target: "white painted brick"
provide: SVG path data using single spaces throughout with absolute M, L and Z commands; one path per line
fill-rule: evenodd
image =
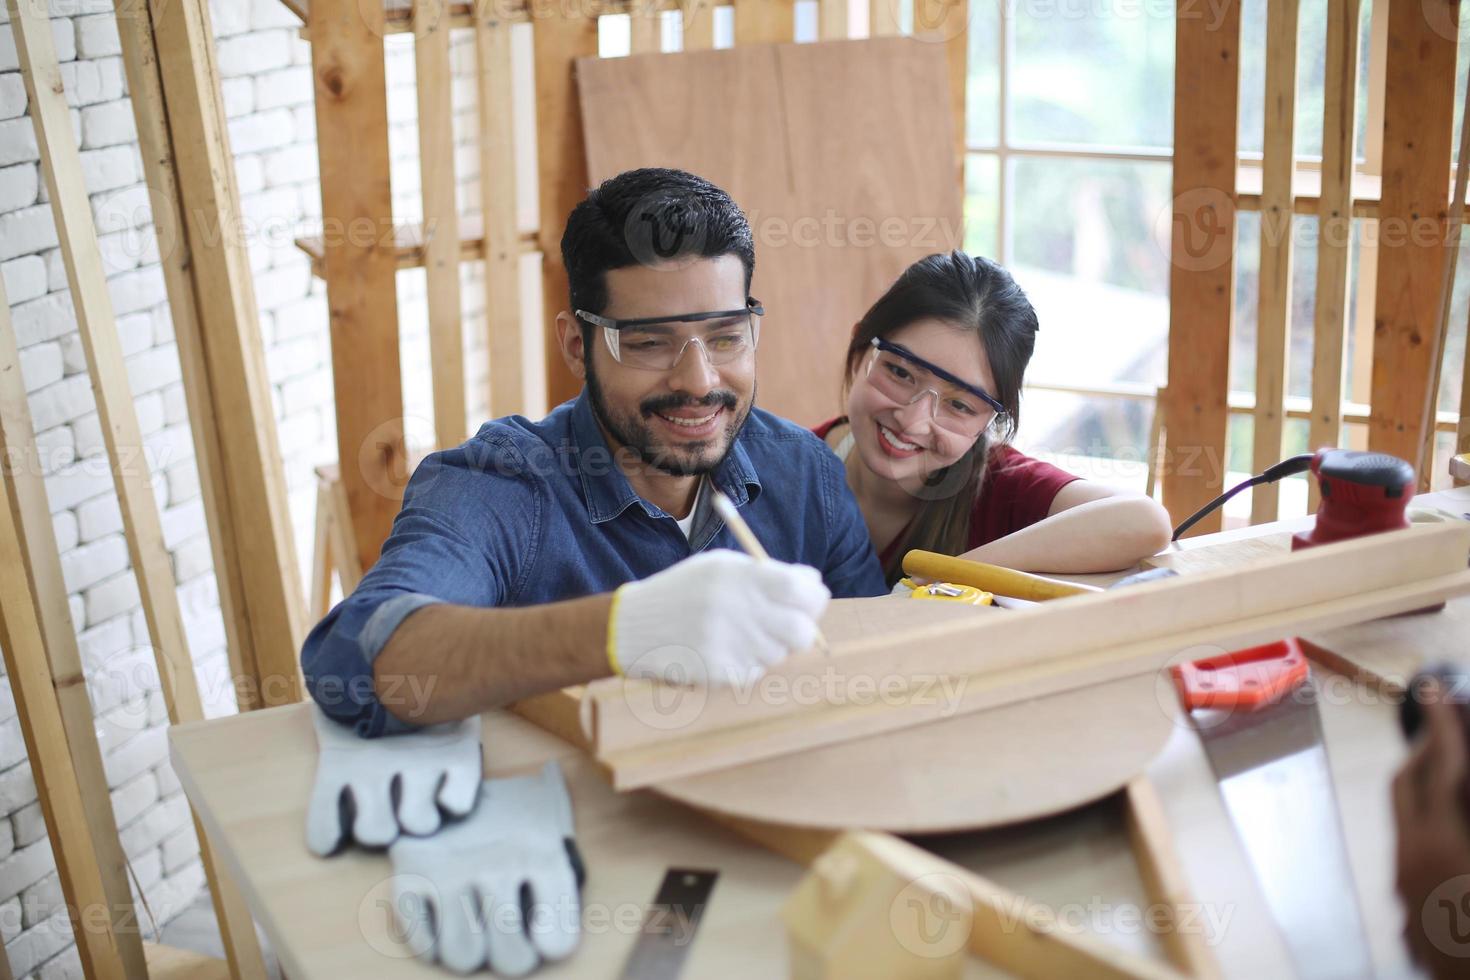
M 47 288 L 45 262 L 38 255 L 27 255 L 0 265 L 0 274 L 3 278 L 7 300 L 12 305 L 22 303 L 45 295 Z
M 141 908 L 138 886 L 142 887 L 145 891 L 154 887 L 163 877 L 161 854 L 161 849 L 152 849 L 146 853 L 130 857 L 130 862 L 134 869 L 135 882 L 130 879 L 131 890 L 135 904 Z M 159 907 L 153 904 L 150 897 L 150 904 L 155 916 L 162 920 Z
M 123 746 L 151 727 L 148 717 L 148 696 L 138 696 L 104 713 L 93 716 L 98 744 L 104 754 Z M 114 621 L 128 628 L 131 615 L 116 617 Z M 106 664 L 100 665 L 105 670 Z
M 136 578 L 128 572 L 107 580 L 87 590 L 84 594 L 88 624 L 100 623 L 127 611 L 138 605 L 139 593 Z
M 43 839 L 24 847 L 19 847 L 8 857 L 0 862 L 0 892 L 10 892 L 5 897 L 11 897 L 56 869 L 49 843 Z M 16 965 L 12 959 L 12 969 Z
M 266 186 L 289 185 L 308 182 L 315 186 L 318 181 L 318 155 L 314 146 L 299 144 L 263 155 Z
M 14 697 L 14 693 L 8 684 L 2 684 L 0 688 L 0 720 L 8 720 L 16 716 L 17 709 Z M 0 852 L 4 851 L 3 843 L 0 843 Z M 0 857 L 4 857 L 4 853 L 0 853 Z
M 50 207 L 46 205 L 36 205 L 0 214 L 0 261 L 56 247 L 58 243 Z M 0 131 L 0 147 L 4 146 L 5 134 Z M 4 151 L 0 148 L 0 163 L 4 162 Z
M 187 799 L 183 794 L 177 794 L 162 801 L 159 805 L 149 809 L 143 816 L 120 830 L 120 837 L 125 853 L 130 855 L 141 853 L 162 843 L 163 839 L 189 824 L 191 817 Z
M 7 857 L 14 851 L 15 844 L 13 827 L 9 820 L 0 820 L 0 859 Z
M 29 763 L 24 763 L 0 774 L 0 813 L 8 815 L 29 802 L 38 798 Z
M 176 506 L 198 498 L 200 494 L 200 484 L 196 462 L 191 459 L 169 468 L 165 473 L 168 485 L 168 498 L 170 506 Z
M 23 163 L 8 167 L 0 168 L 0 212 L 13 211 L 35 205 L 38 199 L 39 185 L 39 170 L 34 164 Z
M 255 32 L 219 41 L 217 47 L 217 64 L 221 78 L 230 78 L 258 74 L 290 65 L 292 57 L 289 30 L 274 30 Z
M 19 72 L 0 73 L 0 119 L 10 119 L 20 115 L 25 111 L 27 104 L 27 97 L 22 76 Z
M 93 150 L 82 150 L 80 155 L 84 180 L 90 193 L 114 190 L 134 184 L 139 179 L 139 168 L 136 148 L 132 145 L 122 145 Z
M 25 847 L 48 836 L 41 805 L 37 801 L 22 808 L 11 817 L 16 847 Z
M 165 425 L 170 425 L 185 421 L 188 416 L 187 398 L 182 382 L 168 386 L 163 389 L 164 411 L 164 419 Z
M 85 607 L 81 596 L 77 595 L 70 595 L 68 598 L 68 608 L 71 621 L 76 624 L 85 622 Z
M 234 119 L 248 115 L 255 110 L 255 90 L 253 78 L 246 77 L 226 78 L 221 81 L 222 98 L 227 119 Z M 239 152 L 232 146 L 232 151 Z
M 256 108 L 260 110 L 313 104 L 314 93 L 311 70 L 304 66 L 295 66 L 257 75 L 254 80 Z M 281 6 L 278 0 L 270 0 L 277 6 Z
M 174 328 L 171 311 L 165 305 L 154 308 L 151 313 L 153 320 L 153 345 L 160 345 L 172 342 L 174 338 Z
M 0 903 L 0 938 L 8 945 L 20 935 L 23 915 L 18 896 Z M 3 14 L 4 8 L 0 6 L 0 14 Z
M 161 516 L 161 521 L 165 547 L 172 550 L 190 537 L 206 531 L 206 526 L 202 498 L 197 498 L 186 503 L 166 509 Z
M 94 221 L 98 234 L 107 234 L 124 230 L 149 228 L 152 224 L 151 203 L 146 184 L 139 183 L 122 189 L 101 193 L 95 193 L 90 197 Z
M 60 469 L 46 477 L 46 491 L 53 514 L 73 508 L 81 502 L 99 494 L 113 491 L 112 476 L 106 464 L 91 460 L 78 462 Z M 68 591 L 76 591 L 76 586 L 69 586 Z
M 18 718 L 13 718 L 0 725 L 0 768 L 10 768 L 26 760 L 26 751 Z
M 265 185 L 264 167 L 261 155 L 246 155 L 235 157 L 236 174 L 238 191 L 242 195 L 253 194 L 263 189 Z
M 38 390 L 31 395 L 30 400 L 34 426 L 38 430 L 44 430 L 79 417 L 95 409 L 89 379 L 86 375 L 74 375 Z
M 129 700 L 142 697 L 159 686 L 156 662 L 151 649 L 139 648 L 113 658 L 103 668 L 88 675 L 88 691 L 95 712 L 105 712 Z M 137 772 L 128 772 L 118 778 L 129 778 Z
M 66 949 L 42 965 L 36 976 L 40 980 L 85 980 L 85 973 L 80 960 L 80 953 L 76 945 Z
M 331 402 L 333 393 L 330 373 L 318 370 L 306 375 L 285 381 L 280 387 L 283 413 L 289 416 L 313 410 Z
M 161 691 L 155 691 L 148 694 L 147 703 L 148 720 L 150 725 L 169 725 L 167 707 Z
M 140 265 L 140 256 L 147 246 L 151 233 L 145 236 L 136 229 L 128 229 L 109 235 L 100 235 L 97 240 L 105 276 L 112 277 L 134 270 Z
M 114 656 L 129 648 L 132 641 L 131 626 L 126 617 L 115 617 L 110 620 L 88 628 L 78 634 L 78 643 L 84 669 L 89 671 L 101 668 Z
M 210 15 L 213 32 L 216 38 L 224 38 L 244 33 L 251 29 L 251 19 L 249 5 L 238 0 L 209 0 Z
M 145 772 L 112 791 L 111 795 L 116 821 L 120 827 L 130 823 L 144 812 L 151 805 L 159 799 L 157 776 L 152 772 Z
M 120 91 L 109 93 L 104 79 L 103 60 L 88 60 L 60 65 L 60 71 L 65 89 L 66 101 L 69 106 L 74 108 L 115 99 L 122 95 Z
M 275 329 L 272 339 L 277 342 L 288 340 L 303 336 L 320 336 L 325 334 L 328 328 L 327 309 L 323 298 L 316 296 L 308 296 L 276 307 L 274 311 Z
M 176 774 L 171 765 L 166 762 L 153 771 L 158 781 L 160 796 L 168 796 L 181 791 L 181 785 Z
M 78 458 L 96 461 L 101 465 L 107 465 L 103 455 L 107 450 L 98 414 L 93 412 L 74 421 L 71 426 L 74 442 L 73 448 Z
M 74 511 L 64 511 L 58 514 L 52 515 L 54 535 L 56 539 L 58 552 L 68 551 L 76 547 L 79 542 L 79 524 Z
M 65 903 L 59 880 L 59 876 L 53 872 L 21 892 L 21 903 L 24 917 L 23 926 L 27 928 L 49 920 Z M 34 807 L 39 812 L 39 803 Z
M 210 573 L 213 569 L 213 559 L 209 537 L 205 535 L 198 535 L 180 545 L 173 553 L 175 576 L 178 582 L 187 582 L 201 575 Z
M 193 447 L 191 431 L 185 423 L 166 427 L 144 438 L 144 457 L 153 476 L 155 495 L 161 507 L 166 504 L 168 491 L 166 479 L 163 474 L 166 469 L 192 457 Z
M 171 919 L 191 907 L 199 897 L 205 885 L 205 880 L 201 863 L 197 861 L 187 864 L 173 873 L 165 876 L 156 884 L 147 888 L 148 900 L 161 921 L 166 918 Z
M 319 335 L 299 337 L 273 346 L 266 353 L 268 375 L 277 383 L 308 374 L 322 363 L 322 339 Z
M 158 433 L 164 428 L 164 413 L 163 398 L 161 392 L 156 391 L 140 396 L 135 402 L 135 408 L 141 433 L 145 437 Z
M 82 503 L 75 511 L 79 530 L 80 542 L 88 543 L 111 534 L 121 533 L 123 525 L 117 496 L 104 494 Z
M 109 786 L 115 788 L 135 778 L 140 774 L 155 767 L 167 758 L 166 729 L 159 727 L 146 730 L 113 751 L 104 756 L 104 768 Z
M 119 316 L 151 308 L 166 301 L 166 290 L 160 266 L 152 266 L 109 278 L 108 283 L 109 293 L 113 301 L 115 314 Z
M 6 954 L 14 976 L 26 977 L 73 942 L 73 936 L 66 912 L 63 910 L 44 922 L 27 929 L 6 944 Z
M 302 21 L 278 0 L 249 0 L 250 18 L 250 25 L 252 29 L 258 30 L 270 28 L 288 28 L 298 31 L 302 26 Z
M 63 376 L 62 345 L 56 341 L 48 341 L 27 347 L 19 352 L 19 359 L 22 376 L 27 392 L 35 391 L 45 386 L 61 380 Z
M 294 142 L 307 142 L 315 144 L 316 138 L 316 130 L 315 109 L 314 105 L 298 106 L 292 110 L 295 133 Z
M 13 306 L 11 312 L 17 345 L 23 348 L 43 341 L 60 337 L 75 331 L 76 323 L 74 311 L 69 293 L 63 292 L 52 292 L 47 295 L 35 300 Z M 5 216 L 0 216 L 1 224 Z
M 83 147 L 89 149 L 137 142 L 136 121 L 131 102 L 127 99 L 86 107 L 81 110 Z M 113 22 L 114 18 L 106 17 L 107 22 Z
M 171 874 L 199 856 L 199 845 L 196 832 L 191 822 L 174 834 L 163 840 L 162 845 L 163 865 L 165 874 Z
M 90 59 L 104 56 L 121 54 L 121 46 L 117 26 L 116 16 L 107 13 L 76 18 L 74 22 L 76 30 L 77 50 L 81 58 Z
M 128 568 L 128 556 L 126 543 L 121 535 L 114 535 L 89 544 L 85 544 L 61 556 L 63 576 L 68 592 L 80 592 Z
M 39 155 L 33 125 L 28 117 L 17 117 L 0 122 L 0 165 L 5 165 L 39 161 Z
M 51 19 L 51 25 L 58 61 L 68 61 L 75 58 L 75 45 L 71 21 L 64 18 Z M 19 70 L 18 54 L 15 47 L 13 34 L 8 30 L 0 33 L 0 73 Z

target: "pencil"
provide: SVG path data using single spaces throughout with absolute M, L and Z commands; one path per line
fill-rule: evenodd
M 737 540 L 745 552 L 757 561 L 767 561 L 771 558 L 748 525 L 739 514 L 737 509 L 731 500 L 711 484 L 709 488 L 713 507 Z M 816 646 L 825 655 L 830 655 L 830 648 L 819 627 L 816 638 Z

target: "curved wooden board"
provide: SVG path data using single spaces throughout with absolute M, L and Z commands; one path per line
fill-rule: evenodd
M 657 784 L 656 791 L 681 802 L 736 817 L 800 827 L 831 829 L 861 828 L 902 833 L 930 833 L 989 828 L 1043 817 L 1073 809 L 1118 791 L 1145 768 L 1164 745 L 1179 715 L 1171 685 L 1153 675 L 1141 675 L 1071 692 L 737 767 Z

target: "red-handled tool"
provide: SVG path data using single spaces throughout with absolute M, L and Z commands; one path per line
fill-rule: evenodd
M 1309 664 L 1295 638 L 1182 664 L 1171 670 L 1178 693 L 1197 729 L 1217 781 L 1221 798 L 1300 978 L 1368 977 L 1372 972 L 1335 796 Z
M 1276 701 L 1298 687 L 1309 675 L 1308 663 L 1295 638 L 1280 641 L 1178 665 L 1172 668 L 1174 681 L 1185 708 L 1231 709 L 1257 706 Z

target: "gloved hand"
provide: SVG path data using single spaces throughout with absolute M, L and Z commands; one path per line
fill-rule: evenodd
M 367 847 L 386 847 L 402 833 L 417 835 L 433 834 L 441 824 L 440 808 L 457 818 L 473 808 L 482 774 L 479 718 L 428 727 L 406 734 L 366 739 L 314 708 L 313 715 L 319 748 L 318 763 L 307 816 L 307 846 L 316 856 L 330 856 L 353 840 Z
M 759 561 L 735 551 L 717 550 L 696 555 L 648 578 L 623 585 L 615 592 L 608 636 L 608 657 L 614 672 L 630 677 L 648 677 L 672 683 L 723 686 L 750 683 L 792 652 L 809 649 L 817 641 L 819 619 L 831 598 L 816 569 L 772 560 Z
M 407 945 L 420 957 L 436 961 L 461 974 L 486 966 L 503 976 L 523 976 L 545 960 L 561 960 L 577 948 L 580 926 L 580 889 L 584 875 L 574 842 L 571 804 L 559 765 L 551 761 L 536 775 L 483 781 L 474 814 L 429 838 L 400 837 L 388 850 L 393 867 L 393 908 Z

